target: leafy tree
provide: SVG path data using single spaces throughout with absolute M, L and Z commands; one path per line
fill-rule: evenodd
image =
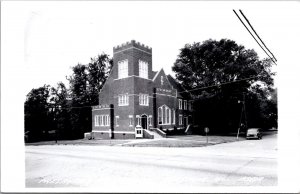
M 45 85 L 36 89 L 33 89 L 27 94 L 26 99 L 24 106 L 25 114 L 25 134 L 26 132 L 29 138 L 29 141 L 38 141 L 43 139 L 46 131 L 51 130 L 51 126 L 52 125 L 50 117 L 49 102 L 49 97 L 50 87 L 49 85 Z
M 55 111 L 55 117 L 54 115 L 55 122 L 55 126 L 57 134 L 59 139 L 69 139 L 70 134 L 72 134 L 72 130 L 70 120 L 70 106 L 71 100 L 70 102 L 68 91 L 64 84 L 65 83 L 59 82 L 56 88 L 52 87 L 51 90 L 51 94 L 52 96 L 50 100 Z
M 112 59 L 110 59 L 108 55 L 103 53 L 94 58 L 91 58 L 91 62 L 87 65 L 88 77 L 87 76 L 88 82 L 88 90 L 90 97 L 90 104 L 92 105 L 96 105 L 98 104 L 99 92 L 104 84 L 110 72 L 113 62 L 112 64 Z
M 54 130 L 58 132 L 59 138 L 64 139 L 69 139 L 82 138 L 85 131 L 86 132 L 91 131 L 91 124 L 92 120 L 91 115 L 91 106 L 98 105 L 98 93 L 103 86 L 109 74 L 112 67 L 112 60 L 108 55 L 103 53 L 94 58 L 93 57 L 88 65 L 78 64 L 72 68 L 73 72 L 71 76 L 67 77 L 69 84 L 69 89 L 61 82 L 58 83 L 56 88 L 45 85 L 37 89 L 32 89 L 28 95 L 25 104 L 25 133 L 29 133 L 30 139 L 33 141 L 44 140 L 46 137 L 47 131 Z
M 238 100 L 243 101 L 243 93 L 246 97 L 245 102 L 247 108 L 247 104 L 258 105 L 256 111 L 263 112 L 262 102 L 266 100 L 273 86 L 273 76 L 275 75 L 271 70 L 271 61 L 266 59 L 260 61 L 257 54 L 254 50 L 247 49 L 243 46 L 238 44 L 231 40 L 225 39 L 218 41 L 209 39 L 201 43 L 186 44 L 184 48 L 180 49 L 180 53 L 172 68 L 175 71 L 177 80 L 182 83 L 184 87 L 192 93 L 196 99 L 195 104 L 197 107 L 198 120 L 201 127 L 205 125 L 210 126 L 216 131 L 226 131 L 226 129 L 237 129 L 239 122 L 242 103 L 238 104 Z M 248 126 L 254 126 L 260 124 L 253 119 L 248 123 Z M 250 118 L 255 114 L 246 108 L 246 115 L 251 114 Z M 264 119 L 262 115 L 260 119 Z
M 110 72 L 112 65 L 112 58 L 111 60 L 107 54 L 103 54 L 98 56 L 95 58 L 91 58 L 91 62 L 87 65 L 77 64 L 79 65 L 72 67 L 73 73 L 68 79 L 70 84 L 70 90 L 72 102 L 71 114 L 71 122 L 74 138 L 81 138 L 85 132 L 91 131 L 92 116 L 91 112 L 91 106 L 98 105 L 98 95 L 100 90 L 103 86 Z
M 84 132 L 88 131 L 90 123 L 88 122 L 90 121 L 89 117 L 91 117 L 91 108 L 88 106 L 90 105 L 89 100 L 88 89 L 87 91 L 88 78 L 87 69 L 85 65 L 79 64 L 72 68 L 73 72 L 73 73 L 69 78 L 71 97 L 72 101 L 71 102 L 71 109 L 70 116 L 71 114 L 72 135 L 71 133 L 72 138 L 81 138 Z

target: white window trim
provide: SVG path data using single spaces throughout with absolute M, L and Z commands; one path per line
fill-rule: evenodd
M 149 95 L 147 94 L 141 94 L 140 92 L 139 97 L 139 105 L 144 106 L 149 106 Z
M 133 115 L 129 115 L 128 118 L 129 116 L 129 126 L 133 126 L 133 120 L 134 122 L 133 117 Z
M 172 113 L 170 112 L 172 112 L 170 108 L 168 106 L 164 105 L 162 105 L 162 106 L 158 108 L 158 124 L 161 125 L 171 125 L 171 119 Z M 159 114 L 161 117 L 161 124 L 159 124 L 159 117 L 160 119 Z
M 139 60 L 139 77 L 146 79 L 148 79 L 148 69 L 149 65 L 148 62 L 141 60 Z
M 129 104 L 129 96 L 127 92 L 126 94 L 122 94 L 118 95 L 118 106 L 128 106 Z
M 187 110 L 187 100 L 184 100 L 184 110 Z
M 151 126 L 152 126 L 152 115 L 149 115 L 148 120 L 148 125 Z
M 119 127 L 118 120 L 119 120 L 119 116 L 115 116 L 116 127 Z
M 110 126 L 110 116 L 108 115 L 95 115 L 95 126 L 97 127 L 102 126 L 100 127 L 106 126 Z
M 176 122 L 176 118 L 175 109 L 173 109 L 173 122 L 174 126 Z
M 99 120 L 100 116 L 101 115 L 95 115 L 94 120 L 95 124 L 95 128 L 96 127 L 100 126 Z
M 179 101 L 178 100 L 179 104 L 179 110 L 182 110 L 182 99 L 178 99 Z
M 118 61 L 118 78 L 120 79 L 127 78 L 128 76 L 128 59 L 126 59 L 124 60 Z M 126 67 L 125 65 L 126 63 Z
M 181 114 L 179 114 L 179 125 L 183 125 L 183 115 Z

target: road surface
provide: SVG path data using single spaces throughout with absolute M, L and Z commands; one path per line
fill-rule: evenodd
M 142 147 L 71 145 L 58 145 L 26 146 L 26 187 L 81 187 L 96 188 L 104 192 L 200 192 L 201 187 L 206 186 L 277 186 L 277 134 L 266 136 L 261 140 L 250 140 L 227 143 L 204 147 L 177 148 L 155 147 Z

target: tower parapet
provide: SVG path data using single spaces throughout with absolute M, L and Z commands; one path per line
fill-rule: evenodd
M 118 46 L 113 47 L 113 51 L 114 53 L 117 52 L 128 49 L 134 47 L 142 50 L 152 54 L 152 48 L 148 46 L 134 40 L 129 41 L 120 45 L 116 45 Z

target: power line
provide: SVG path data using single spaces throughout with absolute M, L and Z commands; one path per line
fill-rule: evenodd
M 208 86 L 196 88 L 189 90 L 187 90 L 180 92 L 177 93 L 182 93 L 194 91 L 204 89 L 215 87 L 217 87 L 223 85 L 234 83 L 247 80 L 252 79 L 259 77 L 264 77 L 261 75 L 256 75 L 258 76 L 254 76 L 242 79 L 231 81 L 221 83 Z M 92 105 L 94 106 L 89 106 L 73 107 L 65 107 L 51 106 L 51 108 L 64 109 L 69 109 L 84 108 L 93 107 L 98 105 Z M 139 96 L 139 94 L 130 94 L 130 96 L 135 96 L 133 95 Z M 155 98 L 156 97 L 148 96 L 151 98 Z
M 216 84 L 204 87 L 196 88 L 193 89 L 180 92 L 177 93 L 183 93 L 187 92 L 194 91 L 202 89 L 206 89 L 208 88 L 215 87 L 227 84 L 234 83 L 247 80 L 259 77 L 261 76 L 254 76 L 246 78 L 233 81 L 225 82 L 218 84 Z
M 273 59 L 266 51 L 261 45 L 250 31 L 246 25 L 244 23 L 234 9 L 233 11 L 236 15 L 240 21 L 251 35 L 257 43 L 261 48 L 268 56 L 273 62 L 273 63 L 277 65 L 275 61 Z
M 277 60 L 273 54 L 268 48 L 260 37 L 255 30 L 247 18 L 243 13 L 242 10 L 239 10 L 242 15 L 249 25 L 253 31 L 259 39 L 261 42 L 265 47 L 271 54 L 275 60 L 276 62 Z

